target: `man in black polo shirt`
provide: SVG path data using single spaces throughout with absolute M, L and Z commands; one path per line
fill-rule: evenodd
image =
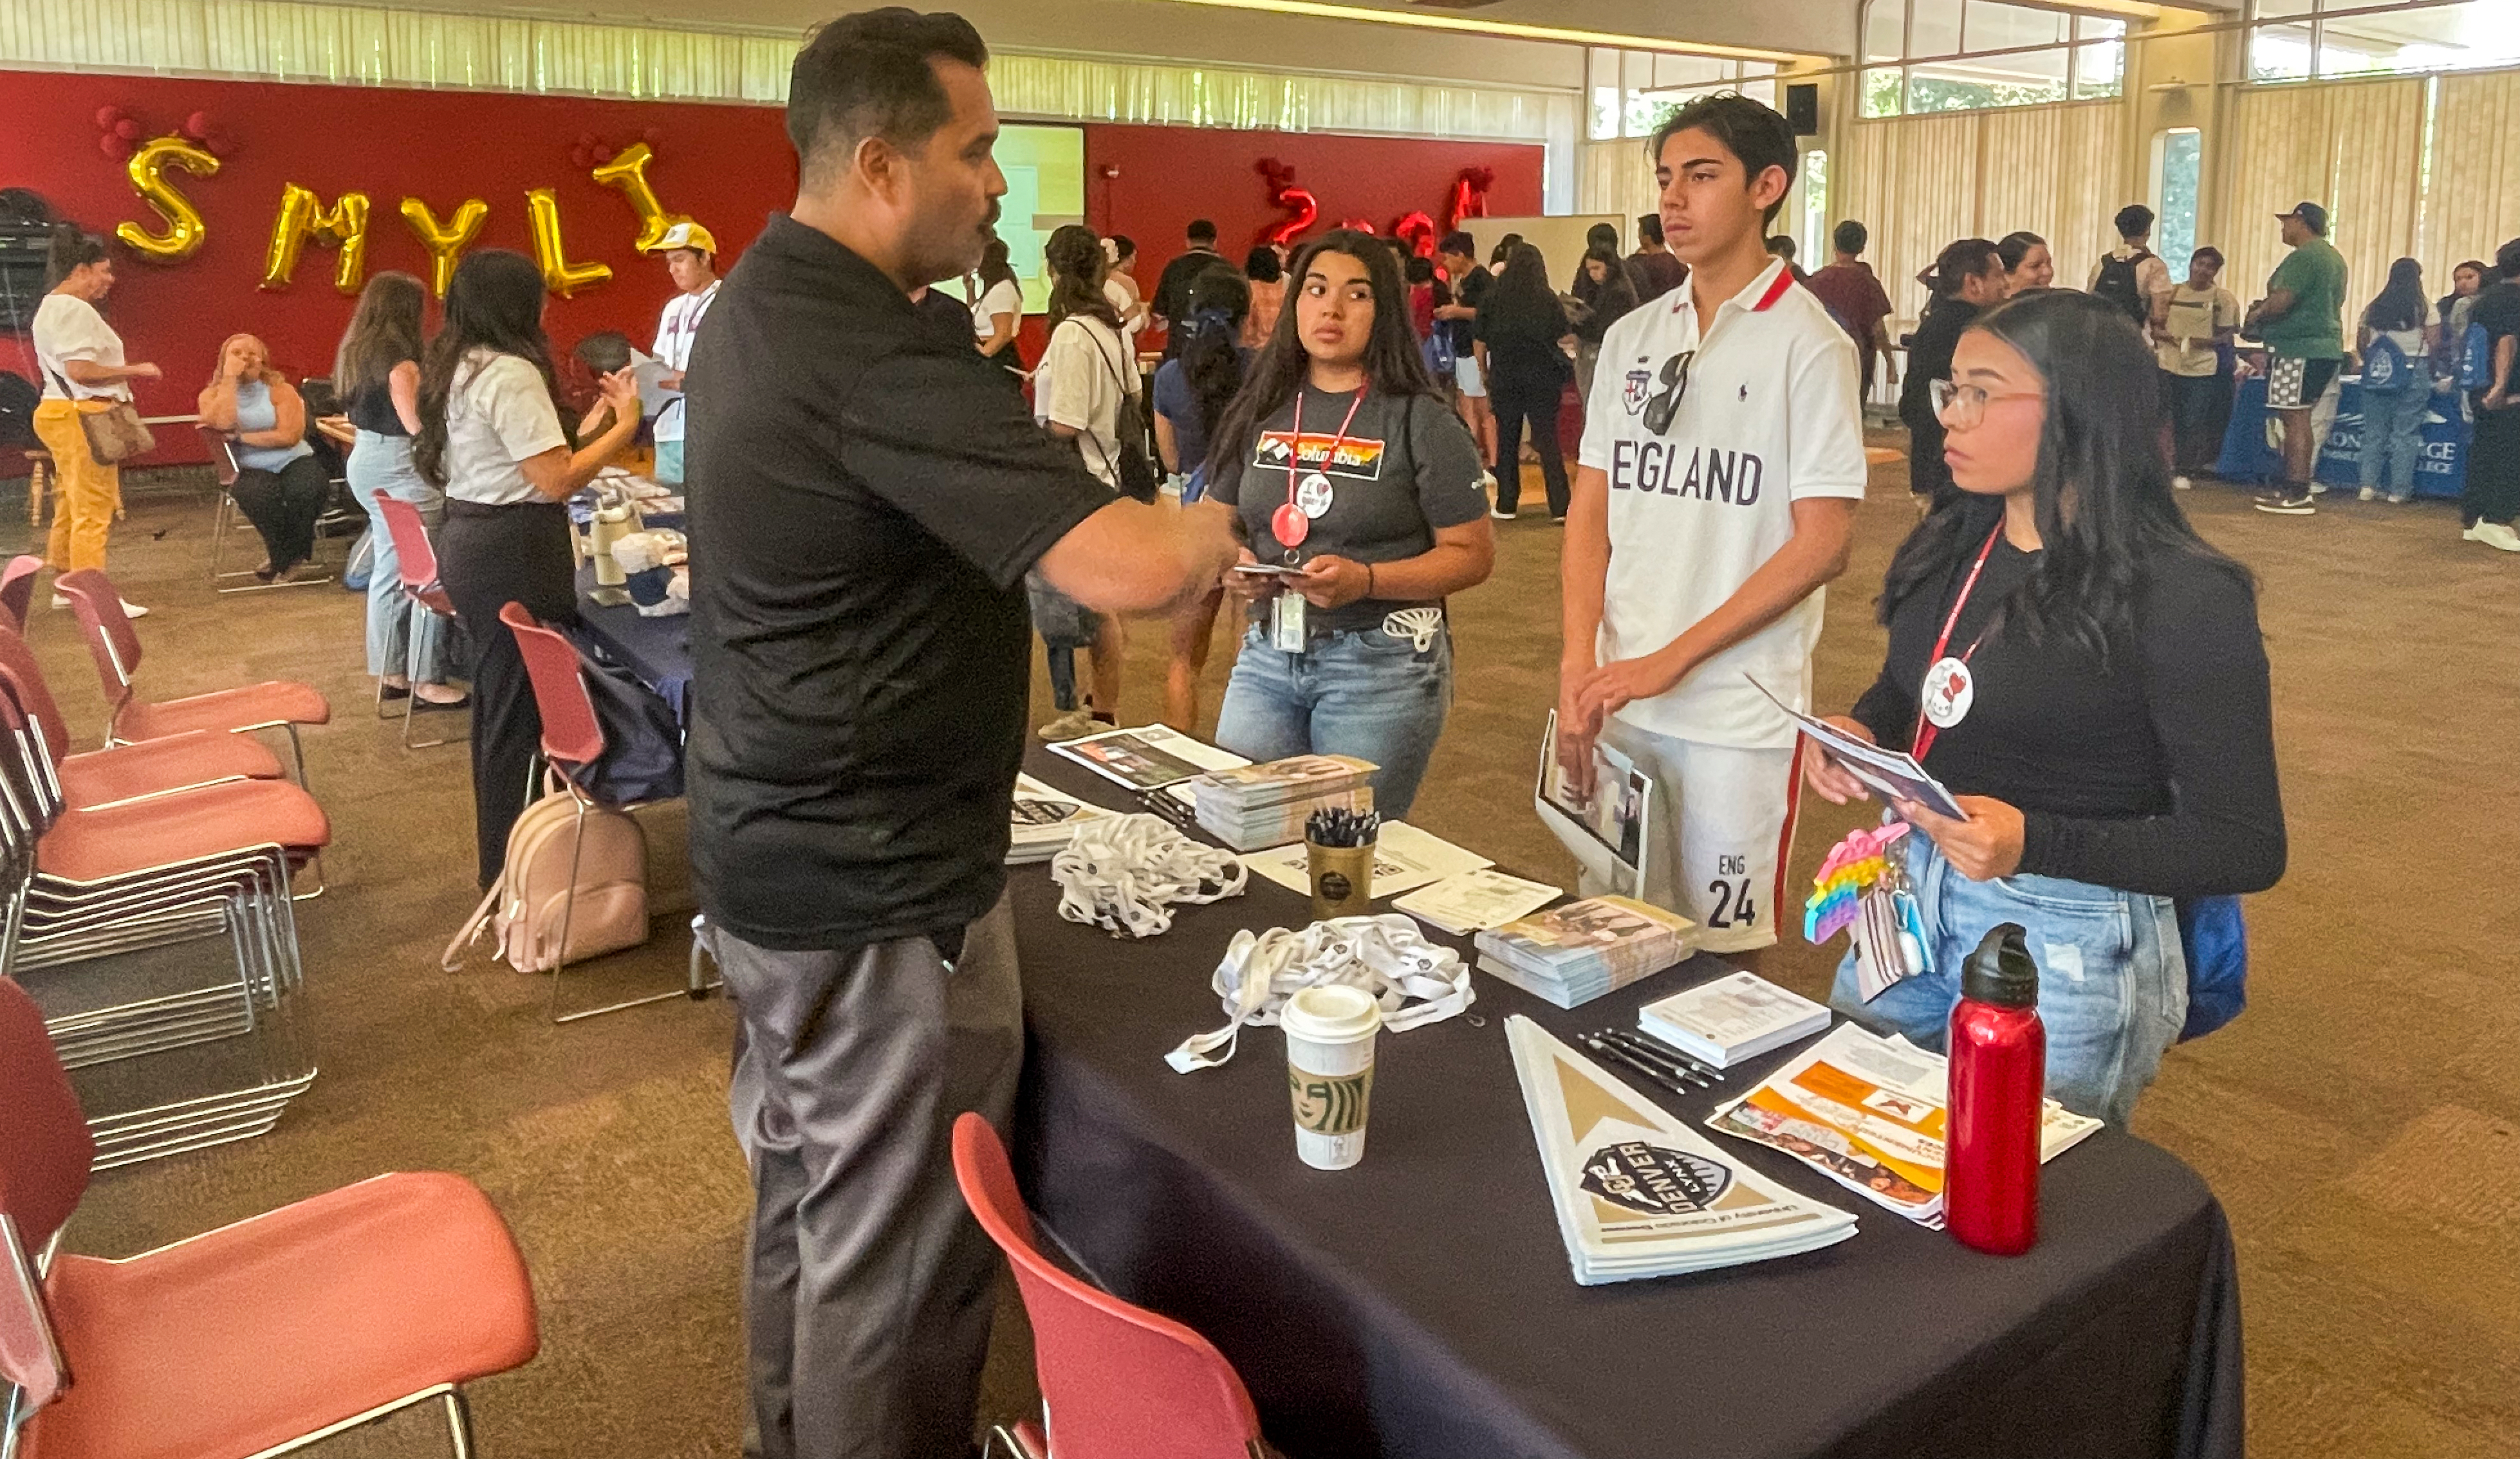
M 910 292 L 974 266 L 1007 184 L 990 155 L 997 129 L 978 34 L 958 16 L 888 9 L 846 16 L 818 31 L 795 60 L 786 118 L 799 156 L 800 190 L 730 274 L 694 349 L 688 453 L 693 480 L 695 703 L 689 742 L 692 850 L 698 894 L 740 1013 L 730 1107 L 757 1187 L 745 1292 L 753 1412 L 767 1459 L 920 1459 L 967 1454 L 993 1302 L 994 1253 L 961 1204 L 950 1168 L 949 1125 L 965 1109 L 1005 1122 L 1020 1059 L 1019 995 L 1002 866 L 1028 698 L 1027 569 L 1098 611 L 1155 611 L 1213 587 L 1237 554 L 1220 522 L 1120 500 L 1036 428 L 996 365 L 922 319 Z
M 1168 260 L 1160 275 L 1149 308 L 1171 336 L 1175 322 L 1188 318 L 1191 284 L 1209 268 L 1231 267 L 1217 251 L 1217 226 L 1210 220 L 1201 218 L 1192 220 L 1186 228 L 1187 251 Z

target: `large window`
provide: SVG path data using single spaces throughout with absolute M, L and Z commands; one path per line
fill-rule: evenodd
M 1700 94 L 1734 90 L 1771 107 L 1778 106 L 1777 66 L 1771 63 L 1737 61 L 1716 58 L 1594 48 L 1588 52 L 1588 81 L 1591 98 L 1589 135 L 1595 141 L 1649 136 L 1665 115 Z
M 1864 22 L 1865 68 L 1861 76 L 1862 113 L 1873 117 L 2117 97 L 2123 93 L 2127 24 L 2123 19 L 1986 0 L 1868 0 Z
M 2201 134 L 2197 128 L 2173 128 L 2155 137 L 2152 160 L 2152 205 L 2157 215 L 2155 252 L 2170 263 L 2174 276 L 2181 276 L 2196 245 L 2195 232 L 2202 160 Z
M 2449 4 L 2419 0 L 2249 0 L 2248 69 L 2252 81 L 2275 81 L 2496 67 L 2520 64 L 2520 7 L 2511 0 L 2468 0 Z

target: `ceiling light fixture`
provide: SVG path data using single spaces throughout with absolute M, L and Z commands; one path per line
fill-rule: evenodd
M 1489 37 L 1625 48 L 1635 50 L 1783 64 L 1813 59 L 1805 53 L 1677 40 L 1669 37 L 1629 34 L 1419 12 L 1407 12 L 1327 3 L 1323 0 L 1176 0 L 1181 3 L 1267 13 L 1415 27 Z

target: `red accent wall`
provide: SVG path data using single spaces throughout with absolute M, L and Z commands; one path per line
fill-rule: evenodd
M 235 144 L 215 178 L 169 173 L 204 215 L 208 239 L 189 260 L 159 266 L 117 244 L 117 287 L 107 308 L 134 359 L 159 363 L 167 377 L 136 387 L 144 415 L 189 413 L 221 339 L 239 330 L 261 334 L 290 375 L 324 374 L 352 303 L 333 288 L 334 251 L 310 241 L 286 290 L 256 288 L 283 184 L 296 182 L 330 201 L 343 191 L 365 191 L 373 200 L 366 267 L 427 274 L 428 257 L 396 210 L 403 196 L 422 197 L 441 218 L 468 197 L 485 199 L 489 216 L 475 245 L 530 250 L 523 192 L 538 186 L 557 191 L 570 260 L 609 263 L 613 279 L 550 304 L 548 327 L 561 348 L 589 333 L 619 329 L 644 345 L 670 291 L 663 265 L 632 250 L 638 224 L 618 192 L 596 185 L 568 154 L 586 134 L 616 148 L 654 132 L 649 176 L 664 207 L 706 223 L 725 251 L 722 270 L 794 196 L 794 165 L 778 108 L 0 70 L 0 187 L 28 187 L 97 233 L 128 219 L 155 227 L 155 214 L 131 192 L 122 163 L 99 151 L 95 112 L 112 105 L 141 119 L 149 137 L 171 132 L 200 110 Z M 1085 128 L 1090 223 L 1136 238 L 1148 290 L 1192 216 L 1212 217 L 1237 259 L 1275 213 L 1254 163 L 1263 155 L 1283 159 L 1320 198 L 1323 227 L 1358 213 L 1381 226 L 1414 207 L 1440 218 L 1453 178 L 1466 165 L 1495 168 L 1492 212 L 1539 212 L 1542 150 L 1537 146 L 1094 124 Z M 31 348 L 0 336 L 0 368 L 35 376 Z M 162 460 L 196 459 L 189 433 L 173 432 Z

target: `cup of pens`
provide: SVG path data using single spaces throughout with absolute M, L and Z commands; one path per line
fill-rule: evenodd
M 1372 866 L 1378 832 L 1377 813 L 1331 808 L 1314 812 L 1306 822 L 1306 848 L 1314 921 L 1365 914 L 1372 897 Z

